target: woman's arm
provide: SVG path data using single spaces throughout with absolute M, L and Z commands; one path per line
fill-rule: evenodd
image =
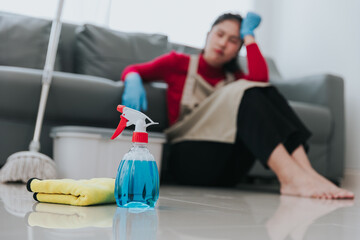
M 248 35 L 244 37 L 244 43 L 246 47 L 247 51 L 248 70 L 248 74 L 243 76 L 243 78 L 254 81 L 267 82 L 269 81 L 269 77 L 267 64 L 258 46 L 255 41 L 254 37 L 250 35 Z
M 144 63 L 140 64 L 134 64 L 129 66 L 125 68 L 121 76 L 121 80 L 124 81 L 124 89 L 122 97 L 122 104 L 127 106 L 136 110 L 147 110 L 147 101 L 146 92 L 143 85 L 143 81 L 162 80 L 166 80 L 165 76 L 172 67 L 173 63 L 173 52 L 160 56 L 149 62 Z
M 241 77 L 252 81 L 269 82 L 268 69 L 266 62 L 259 49 L 255 41 L 254 35 L 254 31 L 261 22 L 261 17 L 257 13 L 249 12 L 246 17 L 243 21 L 241 25 L 240 33 L 245 45 L 247 50 L 248 70 L 248 75 L 242 75 Z
M 141 77 L 143 81 L 164 80 L 165 80 L 165 76 L 170 72 L 174 65 L 175 60 L 176 62 L 175 55 L 176 55 L 175 51 L 172 51 L 172 52 L 162 55 L 149 62 L 139 64 L 135 64 L 127 66 L 123 71 L 121 77 L 121 81 L 125 79 L 127 74 L 134 72 L 138 73 Z

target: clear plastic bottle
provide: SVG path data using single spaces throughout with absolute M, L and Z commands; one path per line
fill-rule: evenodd
M 119 165 L 116 179 L 114 192 L 116 201 L 119 207 L 134 208 L 154 208 L 159 197 L 159 176 L 157 164 L 153 156 L 149 151 L 147 147 L 148 139 L 148 134 L 146 131 L 146 127 L 155 124 L 159 124 L 154 122 L 144 114 L 133 109 L 120 105 L 116 109 L 122 113 L 120 122 L 114 134 L 110 139 L 115 139 L 126 127 L 135 124 L 135 129 L 132 140 L 133 146 L 129 152 L 125 154 Z M 147 119 L 150 123 L 145 123 Z
M 133 146 L 127 154 L 125 154 L 119 166 L 115 184 L 115 196 L 117 205 L 121 207 L 138 208 L 154 208 L 159 197 L 159 176 L 157 164 L 153 156 L 149 151 L 146 143 L 133 142 Z

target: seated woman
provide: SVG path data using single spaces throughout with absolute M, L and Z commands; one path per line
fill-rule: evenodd
M 237 14 L 226 13 L 220 16 L 213 24 L 207 36 L 205 47 L 199 55 L 187 55 L 173 51 L 146 63 L 128 66 L 121 75 L 125 85 L 122 104 L 138 110 L 147 108 L 146 95 L 142 82 L 162 79 L 168 84 L 167 99 L 169 121 L 171 126 L 166 131 L 171 146 L 169 167 L 176 181 L 181 184 L 223 186 L 235 185 L 241 176 L 248 172 L 256 158 L 266 167 L 274 171 L 281 184 L 280 194 L 306 197 L 339 199 L 344 198 L 353 198 L 354 194 L 338 187 L 317 173 L 312 167 L 306 153 L 307 141 L 311 134 L 299 119 L 281 94 L 269 84 L 267 65 L 255 41 L 253 30 L 260 24 L 261 16 L 249 12 L 244 20 Z M 247 47 L 248 75 L 241 71 L 237 62 L 237 57 L 243 43 Z

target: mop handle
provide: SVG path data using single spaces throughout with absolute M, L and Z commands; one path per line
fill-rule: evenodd
M 42 76 L 42 86 L 39 107 L 36 122 L 35 130 L 33 139 L 29 147 L 31 151 L 39 151 L 40 147 L 39 139 L 40 137 L 42 123 L 46 106 L 47 99 L 50 86 L 52 79 L 53 72 L 55 59 L 59 41 L 61 29 L 61 20 L 60 22 L 63 6 L 64 0 L 59 0 L 57 10 L 56 16 L 52 23 L 47 52 L 44 69 Z

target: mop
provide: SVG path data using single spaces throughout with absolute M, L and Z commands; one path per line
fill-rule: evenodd
M 54 161 L 49 157 L 39 152 L 40 148 L 40 143 L 39 141 L 42 123 L 44 115 L 50 85 L 52 78 L 55 59 L 60 35 L 61 29 L 61 24 L 60 19 L 63 7 L 64 0 L 59 0 L 56 16 L 52 23 L 47 52 L 44 69 L 42 76 L 42 86 L 40 100 L 33 139 L 30 144 L 29 151 L 23 151 L 15 153 L 9 156 L 6 163 L 0 171 L 0 182 L 17 182 L 21 181 L 25 183 L 31 178 L 48 179 L 56 178 L 56 170 Z

